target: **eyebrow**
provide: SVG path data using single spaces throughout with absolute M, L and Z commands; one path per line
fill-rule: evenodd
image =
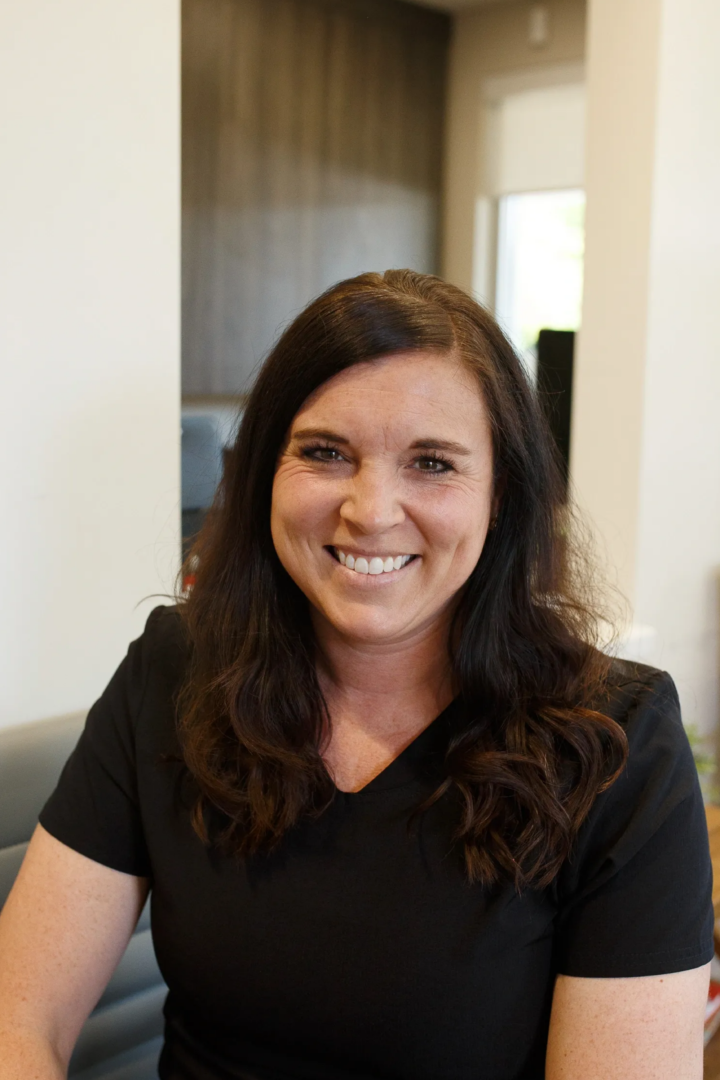
M 459 443 L 451 440 L 446 440 L 427 438 L 418 440 L 411 444 L 411 449 L 441 450 L 452 454 L 468 456 L 473 452 L 470 449 Z
M 436 450 L 462 456 L 469 456 L 472 452 L 469 448 L 455 441 L 432 438 L 420 438 L 411 444 L 410 449 Z M 317 438 L 347 446 L 350 440 L 326 429 L 314 428 L 304 428 L 293 433 L 293 439 L 301 440 L 311 438 Z
M 292 433 L 292 438 L 297 439 L 318 438 L 334 442 L 345 445 L 349 445 L 349 440 L 330 431 L 318 428 L 305 428 Z

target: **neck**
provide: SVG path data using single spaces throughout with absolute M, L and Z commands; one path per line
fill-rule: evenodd
M 363 715 L 369 718 L 376 717 L 379 727 L 387 723 L 388 714 L 407 713 L 422 714 L 428 722 L 452 701 L 452 683 L 447 644 L 447 627 L 444 621 L 423 629 L 401 642 L 377 644 L 349 639 L 340 634 L 320 617 L 313 617 L 318 650 L 318 676 L 331 713 L 361 710 Z

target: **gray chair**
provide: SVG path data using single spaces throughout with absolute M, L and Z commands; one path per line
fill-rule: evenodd
M 157 1062 L 162 1042 L 163 1019 L 162 1008 L 167 990 L 156 963 L 149 925 L 149 908 L 146 904 L 129 945 L 101 999 L 83 1028 L 70 1063 L 69 1076 L 75 1080 L 150 1080 L 157 1077 Z M 77 741 L 86 715 L 78 713 L 56 719 L 0 730 L 0 907 L 5 901 L 19 868 L 42 806 L 54 787 L 63 765 Z

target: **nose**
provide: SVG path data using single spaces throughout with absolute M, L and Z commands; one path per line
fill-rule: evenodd
M 400 497 L 399 487 L 395 477 L 380 469 L 366 466 L 360 468 L 352 479 L 350 488 L 340 507 L 340 517 L 347 523 L 366 535 L 381 533 L 401 523 L 406 518 Z

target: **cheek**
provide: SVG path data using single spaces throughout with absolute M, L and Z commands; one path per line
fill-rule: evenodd
M 456 556 L 474 565 L 482 550 L 489 517 L 489 507 L 485 505 L 486 501 L 475 492 L 448 489 L 416 509 L 417 519 L 423 522 L 423 530 L 435 551 L 451 557 Z
M 285 474 L 281 466 L 276 475 L 273 486 L 271 510 L 271 532 L 277 549 L 293 539 L 301 539 L 311 534 L 314 528 L 325 522 L 331 512 L 335 501 L 328 485 L 319 483 L 315 477 L 302 475 L 295 471 L 290 475 Z

